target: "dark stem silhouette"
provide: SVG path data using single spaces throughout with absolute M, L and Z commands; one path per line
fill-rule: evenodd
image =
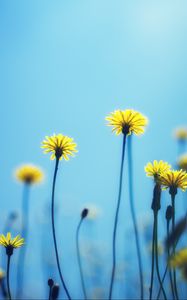
M 113 252 L 112 253 L 112 268 L 110 284 L 109 293 L 109 300 L 111 300 L 112 296 L 113 286 L 115 273 L 116 265 L 116 235 L 118 220 L 119 211 L 121 199 L 122 184 L 123 172 L 124 163 L 125 153 L 126 138 L 126 134 L 124 134 L 123 139 L 122 149 L 121 162 L 120 173 L 119 184 L 119 188 L 117 204 L 115 216 L 113 232 L 112 247 Z
M 56 158 L 56 162 L 55 167 L 53 180 L 52 191 L 52 197 L 51 208 L 51 212 L 52 230 L 53 237 L 55 252 L 57 265 L 61 281 L 64 289 L 69 300 L 71 300 L 71 298 L 65 283 L 62 274 L 59 259 L 58 249 L 57 247 L 56 234 L 55 230 L 54 215 L 54 203 L 55 189 L 56 179 L 58 168 L 59 162 L 59 158 Z
M 174 232 L 175 226 L 175 198 L 176 192 L 170 190 L 171 198 L 171 202 L 173 211 L 172 220 L 172 232 Z M 178 295 L 178 292 L 176 280 L 176 271 L 174 267 L 173 270 L 173 282 L 175 294 L 176 299 L 178 300 L 179 299 Z M 172 250 L 172 255 L 175 255 L 175 250 L 176 246 L 174 242 Z
M 10 273 L 10 260 L 11 256 L 9 255 L 7 255 L 7 285 L 8 295 L 8 299 L 11 300 L 11 296 L 10 285 L 10 279 L 9 281 Z

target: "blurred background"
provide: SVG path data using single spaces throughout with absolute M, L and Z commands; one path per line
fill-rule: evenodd
M 73 137 L 78 145 L 78 154 L 68 162 L 62 162 L 58 173 L 56 195 L 56 222 L 58 243 L 64 277 L 74 300 L 81 297 L 80 279 L 78 269 L 75 244 L 75 233 L 80 217 L 80 212 L 87 205 L 94 211 L 94 218 L 85 220 L 81 232 L 81 251 L 88 293 L 93 298 L 107 298 L 111 268 L 111 248 L 113 221 L 116 206 L 122 137 L 116 137 L 106 125 L 105 116 L 115 109 L 133 108 L 141 112 L 149 118 L 149 125 L 144 135 L 140 137 L 133 137 L 133 148 L 135 203 L 139 226 L 144 262 L 145 288 L 148 293 L 150 257 L 149 243 L 152 220 L 152 212 L 150 208 L 152 197 L 152 181 L 145 176 L 144 167 L 148 161 L 164 159 L 175 167 L 178 153 L 177 143 L 172 134 L 174 129 L 187 123 L 186 97 L 187 57 L 187 5 L 187 1 L 89 0 L 68 0 L 59 1 L 25 0 L 10 1 L 0 1 L 0 55 L 1 139 L 0 177 L 1 181 L 1 210 L 0 227 L 3 234 L 8 215 L 12 212 L 16 212 L 17 216 L 12 229 L 13 234 L 20 233 L 20 217 L 23 186 L 15 181 L 14 170 L 23 163 L 32 163 L 41 167 L 45 173 L 45 181 L 40 185 L 32 188 L 30 198 L 30 227 L 27 252 L 24 297 L 43 299 L 47 297 L 48 292 L 47 279 L 51 277 L 60 284 L 55 262 L 50 219 L 50 200 L 54 161 L 50 161 L 49 156 L 43 154 L 40 145 L 45 136 L 60 133 Z M 137 292 L 133 287 L 138 284 L 136 255 L 129 207 L 127 170 L 125 167 L 122 201 L 118 231 L 118 247 L 117 271 L 114 295 L 119 298 L 134 298 Z M 15 272 L 18 250 L 12 260 L 11 283 L 13 294 L 16 288 Z M 185 198 L 179 193 L 177 213 L 181 216 Z M 163 208 L 170 202 L 168 193 L 163 194 Z M 165 229 L 164 208 L 159 220 Z M 2 253 L 2 265 L 6 262 L 3 248 Z M 61 298 L 66 296 L 61 288 Z M 161 231 L 160 240 L 165 236 Z

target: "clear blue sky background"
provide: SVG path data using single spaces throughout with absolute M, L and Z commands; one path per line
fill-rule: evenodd
M 46 235 L 46 242 L 49 246 L 48 237 L 51 233 L 47 226 L 41 225 L 42 211 L 50 201 L 51 182 L 54 163 L 49 160 L 49 156 L 41 154 L 40 144 L 45 135 L 56 133 L 62 133 L 73 137 L 77 143 L 79 152 L 76 157 L 67 163 L 62 162 L 57 182 L 58 222 L 59 247 L 63 253 L 62 263 L 68 285 L 73 287 L 72 294 L 77 295 L 75 279 L 74 275 L 77 271 L 76 259 L 72 257 L 75 251 L 74 234 L 80 211 L 85 203 L 93 203 L 101 208 L 102 214 L 94 226 L 95 240 L 105 244 L 109 256 L 110 250 L 112 222 L 116 200 L 121 144 L 121 137 L 112 136 L 109 128 L 105 126 L 104 116 L 115 109 L 133 108 L 142 112 L 149 118 L 149 125 L 144 136 L 134 137 L 133 146 L 136 191 L 135 193 L 136 207 L 140 219 L 149 210 L 151 194 L 151 181 L 144 176 L 144 164 L 153 159 L 163 159 L 173 163 L 176 157 L 177 147 L 172 137 L 172 130 L 177 126 L 186 124 L 187 116 L 186 104 L 187 94 L 186 84 L 187 72 L 187 42 L 186 38 L 187 26 L 187 1 L 183 1 L 67 0 L 56 1 L 26 0 L 9 1 L 0 1 L 0 45 L 1 149 L 0 167 L 1 189 L 1 229 L 9 212 L 13 210 L 20 211 L 22 189 L 21 185 L 16 183 L 12 174 L 14 169 L 22 163 L 30 162 L 41 166 L 46 174 L 45 182 L 40 186 L 31 190 L 31 234 L 29 244 L 32 249 L 27 264 L 30 276 L 30 285 L 35 285 L 36 293 L 40 297 L 45 294 L 40 284 L 43 279 L 40 267 L 40 247 L 43 227 Z M 128 191 L 124 189 L 124 197 L 121 209 L 121 222 L 125 219 L 128 227 L 130 223 L 128 201 Z M 68 258 L 71 262 L 72 272 L 69 271 Z M 125 177 L 123 186 L 127 188 L 127 178 Z

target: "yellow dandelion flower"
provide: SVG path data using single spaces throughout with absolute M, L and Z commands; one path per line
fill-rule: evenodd
M 155 180 L 159 178 L 160 175 L 170 170 L 171 168 L 171 167 L 168 163 L 161 160 L 160 161 L 154 160 L 152 163 L 150 162 L 146 165 L 144 169 L 146 173 L 147 176 L 149 177 L 153 177 Z
M 186 141 L 187 139 L 187 128 L 183 127 L 179 128 L 177 128 L 174 133 L 175 138 L 180 141 Z
M 0 236 L 0 245 L 1 245 L 6 248 L 7 252 L 8 255 L 12 255 L 13 251 L 13 249 L 21 247 L 24 243 L 24 239 L 19 236 L 21 235 L 18 235 L 14 238 L 11 237 L 11 233 L 9 231 L 5 237 L 2 233 Z
M 41 148 L 45 149 L 44 152 L 45 153 L 52 153 L 51 158 L 53 160 L 56 158 L 60 160 L 63 158 L 66 160 L 69 160 L 69 156 L 73 156 L 77 151 L 76 146 L 77 148 L 77 144 L 74 142 L 73 138 L 68 137 L 61 134 L 55 134 L 52 136 L 46 136 L 46 138 L 42 143 L 42 144 Z
M 125 134 L 130 135 L 133 133 L 137 135 L 144 133 L 144 128 L 147 124 L 148 123 L 148 119 L 140 113 L 132 109 L 128 109 L 123 111 L 121 110 L 117 110 L 111 113 L 109 113 L 111 114 L 105 118 L 109 122 L 108 125 L 113 127 L 112 131 L 116 133 L 116 135 L 118 135 L 122 133 Z
M 178 166 L 182 169 L 186 171 L 187 171 L 187 154 L 183 154 L 185 155 L 180 156 L 178 162 Z
M 30 184 L 38 183 L 42 181 L 44 176 L 43 173 L 40 168 L 37 167 L 31 164 L 26 164 L 18 168 L 17 169 L 15 173 L 16 178 L 20 181 L 25 183 Z
M 169 188 L 175 190 L 178 188 L 179 188 L 183 191 L 185 191 L 187 188 L 187 175 L 186 171 L 182 170 L 169 170 L 168 172 L 161 174 L 160 179 L 160 181 L 164 188 L 165 189 Z
M 176 268 L 180 268 L 185 266 L 186 264 L 187 266 L 187 248 L 183 248 L 170 258 L 169 263 L 170 267 Z

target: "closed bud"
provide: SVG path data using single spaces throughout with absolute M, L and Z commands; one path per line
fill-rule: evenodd
M 85 207 L 82 211 L 81 216 L 82 219 L 86 218 L 88 214 L 89 210 L 86 208 Z

